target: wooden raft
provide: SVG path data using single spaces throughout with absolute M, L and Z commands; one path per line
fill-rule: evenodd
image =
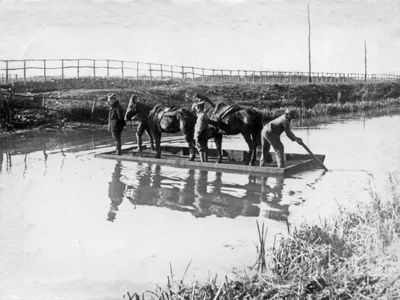
M 167 165 L 182 168 L 188 168 L 224 172 L 253 174 L 258 175 L 274 174 L 275 175 L 286 175 L 310 169 L 320 168 L 320 166 L 314 161 L 312 157 L 307 154 L 295 154 L 289 153 L 285 154 L 286 158 L 286 168 L 278 168 L 275 159 L 275 153 L 272 153 L 273 162 L 267 164 L 263 167 L 258 166 L 259 162 L 258 159 L 255 167 L 243 164 L 243 160 L 249 156 L 248 152 L 241 150 L 223 150 L 223 163 L 216 163 L 217 159 L 217 153 L 216 149 L 209 149 L 209 161 L 206 163 L 201 162 L 197 154 L 195 161 L 188 161 L 189 151 L 188 147 L 174 146 L 165 145 L 161 147 L 161 158 L 155 158 L 155 151 L 146 148 L 141 153 L 134 151 L 136 147 L 125 148 L 120 156 L 114 155 L 115 151 L 111 151 L 95 154 L 96 157 L 110 159 L 139 162 L 144 163 Z M 323 162 L 326 156 L 318 154 L 316 156 Z M 259 150 L 256 157 L 259 159 L 260 155 Z

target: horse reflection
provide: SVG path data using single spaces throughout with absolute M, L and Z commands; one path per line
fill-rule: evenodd
M 235 218 L 239 216 L 250 217 L 257 217 L 261 216 L 279 221 L 287 221 L 288 211 L 288 205 L 281 205 L 283 182 L 283 178 L 275 177 L 261 177 L 247 176 L 247 184 L 224 183 L 223 173 L 189 169 L 185 170 L 176 177 L 170 174 L 167 167 L 148 164 L 138 164 L 134 174 L 130 173 L 126 169 L 125 174 L 121 174 L 121 163 L 117 161 L 109 187 L 109 196 L 111 203 L 108 215 L 108 221 L 114 221 L 120 204 L 125 198 L 135 206 L 151 206 L 164 207 L 172 210 L 191 213 L 193 216 L 201 218 L 212 216 L 228 218 Z

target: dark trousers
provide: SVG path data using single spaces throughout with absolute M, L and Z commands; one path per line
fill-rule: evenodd
M 116 147 L 116 154 L 119 155 L 121 154 L 121 145 L 122 147 L 121 137 L 123 129 L 124 128 L 120 126 L 116 126 L 111 128 L 112 137 L 114 138 Z
M 284 154 L 284 147 L 280 139 L 280 135 L 277 134 L 273 132 L 268 124 L 263 128 L 263 129 L 261 133 L 261 144 L 262 150 L 260 162 L 260 166 L 262 166 L 268 161 L 266 161 L 269 155 L 270 148 L 271 144 L 275 151 L 276 155 L 276 159 L 278 167 L 281 168 L 285 167 Z

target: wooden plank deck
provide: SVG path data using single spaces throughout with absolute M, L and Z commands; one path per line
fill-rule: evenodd
M 258 166 L 258 160 L 255 166 L 243 165 L 243 158 L 247 157 L 248 153 L 242 150 L 223 150 L 223 156 L 224 158 L 222 163 L 216 163 L 217 159 L 217 154 L 216 149 L 209 149 L 209 162 L 205 163 L 200 161 L 199 156 L 193 161 L 188 161 L 189 150 L 187 147 L 164 145 L 162 148 L 162 157 L 159 159 L 155 158 L 155 151 L 148 149 L 144 149 L 141 153 L 133 151 L 137 148 L 135 146 L 123 149 L 122 155 L 116 156 L 113 151 L 96 154 L 95 157 L 110 159 L 131 161 L 156 164 L 167 165 L 183 168 L 190 168 L 215 171 L 237 173 L 242 173 L 260 175 L 270 174 L 277 175 L 287 175 L 309 169 L 320 168 L 310 156 L 306 154 L 286 154 L 286 168 L 278 168 L 276 165 L 274 152 L 272 155 L 274 161 L 263 167 Z M 323 162 L 326 155 L 316 155 Z M 260 155 L 258 151 L 258 159 Z

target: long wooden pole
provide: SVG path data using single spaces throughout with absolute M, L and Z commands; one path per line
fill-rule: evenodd
M 309 71 L 308 82 L 310 83 L 312 82 L 311 73 L 311 32 L 310 15 L 310 8 L 308 3 L 308 49 Z
M 6 65 L 6 79 L 5 77 L 6 84 L 8 84 L 9 70 L 9 64 L 8 60 L 5 61 Z
M 365 68 L 364 81 L 367 81 L 367 52 L 366 39 L 364 42 L 364 56 Z
M 327 171 L 328 171 L 328 170 L 325 165 L 321 162 L 319 158 L 315 156 L 309 148 L 308 148 L 303 142 L 299 144 L 303 146 L 303 147 L 312 157 L 321 167 Z

